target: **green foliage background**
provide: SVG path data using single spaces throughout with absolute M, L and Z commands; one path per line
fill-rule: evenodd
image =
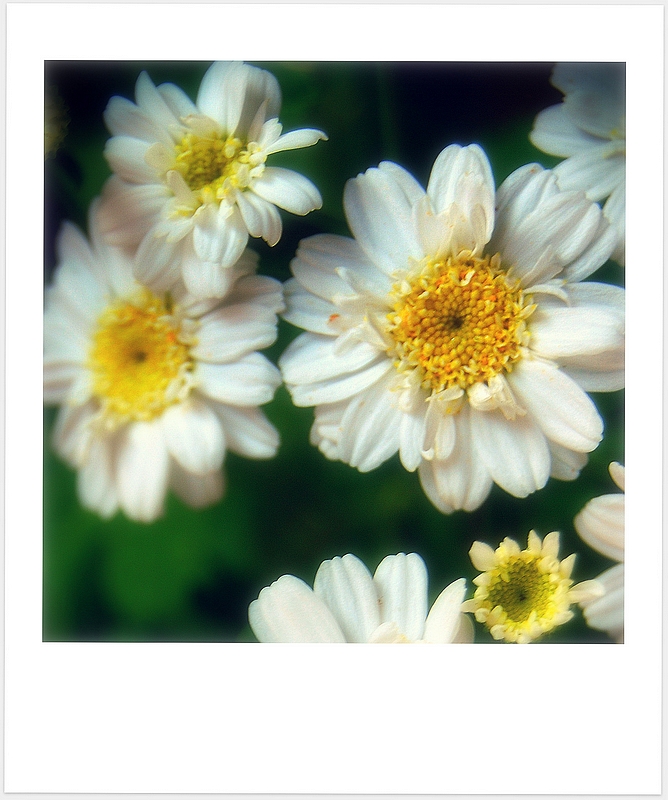
M 219 505 L 195 512 L 170 495 L 164 517 L 150 525 L 132 522 L 119 513 L 108 522 L 81 508 L 76 497 L 76 474 L 60 461 L 49 444 L 56 410 L 44 409 L 44 528 L 43 637 L 45 641 L 255 641 L 247 622 L 247 607 L 263 587 L 287 572 L 311 583 L 321 561 L 352 551 L 373 571 L 384 556 L 402 551 L 419 553 L 427 563 L 431 601 L 454 578 L 476 576 L 467 552 L 476 538 L 495 546 L 507 535 L 525 544 L 528 531 L 562 531 L 562 555 L 579 552 L 574 579 L 593 578 L 612 563 L 585 546 L 573 531 L 573 517 L 591 497 L 617 490 L 606 471 L 610 460 L 624 461 L 623 392 L 592 395 L 605 421 L 605 437 L 576 482 L 549 481 L 545 489 L 525 499 L 513 498 L 497 487 L 475 513 L 440 514 L 424 496 L 416 474 L 406 473 L 396 456 L 368 475 L 327 459 L 307 442 L 314 411 L 294 407 L 283 386 L 264 410 L 281 433 L 281 447 L 273 461 L 251 461 L 229 454 L 226 458 L 227 491 Z M 301 238 L 324 231 L 348 235 L 341 201 L 345 181 L 386 159 L 398 162 L 425 185 L 437 154 L 450 143 L 479 143 L 488 153 L 498 185 L 513 170 L 531 161 L 550 167 L 559 161 L 536 150 L 527 139 L 536 114 L 562 97 L 548 82 L 553 64 L 473 63 L 280 63 L 257 63 L 277 75 L 284 96 L 280 118 L 285 130 L 312 126 L 324 130 L 330 139 L 307 149 L 277 154 L 271 164 L 291 167 L 313 180 L 323 194 L 323 208 L 303 218 L 283 214 L 284 236 L 273 249 L 258 239 L 248 244 L 260 254 L 260 272 L 284 281 L 290 276 L 289 263 Z M 175 82 L 194 99 L 208 63 L 47 62 L 45 72 L 46 96 L 63 111 L 67 124 L 60 148 L 45 160 L 45 281 L 49 281 L 55 266 L 54 241 L 62 220 L 69 219 L 85 230 L 88 207 L 110 173 L 102 152 L 108 136 L 101 113 L 115 93 L 134 100 L 134 83 L 144 69 L 155 83 Z M 543 641 L 552 642 L 608 642 L 607 635 L 590 630 L 579 616 Z M 299 331 L 281 320 L 277 344 L 264 352 L 274 362 Z M 589 279 L 623 285 L 623 270 L 611 261 Z M 484 629 L 476 624 L 476 642 L 492 641 Z

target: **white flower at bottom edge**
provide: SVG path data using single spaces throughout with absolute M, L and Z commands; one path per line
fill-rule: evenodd
M 320 234 L 303 240 L 291 265 L 294 277 L 286 283 L 286 320 L 304 329 L 278 361 L 295 405 L 316 407 L 310 440 L 330 459 L 342 461 L 366 473 L 398 453 L 406 470 L 417 471 L 428 498 L 445 514 L 457 509 L 474 510 L 486 499 L 494 482 L 514 496 L 523 497 L 543 487 L 550 476 L 573 480 L 602 438 L 603 422 L 587 391 L 616 391 L 624 386 L 624 289 L 582 280 L 607 260 L 615 238 L 599 207 L 581 193 L 560 191 L 553 173 L 533 164 L 519 169 L 495 192 L 490 163 L 479 146 L 449 146 L 437 157 L 426 192 L 406 170 L 387 161 L 346 183 L 344 207 L 354 238 Z
M 133 280 L 133 262 L 125 253 L 100 241 L 94 202 L 89 219 L 90 244 L 76 226 L 65 222 L 57 240 L 59 263 L 51 286 L 47 287 L 44 323 L 44 403 L 60 406 L 54 431 L 54 448 L 78 473 L 78 494 L 83 505 L 108 519 L 120 508 L 132 519 L 148 523 L 161 515 L 168 486 L 189 505 L 200 508 L 218 500 L 223 494 L 222 462 L 227 449 L 252 458 L 270 458 L 278 447 L 278 433 L 257 407 L 271 400 L 281 378 L 277 368 L 256 350 L 276 341 L 277 313 L 283 308 L 281 284 L 272 279 L 254 274 L 257 258 L 248 250 L 229 272 L 225 297 L 217 300 L 195 300 L 179 284 L 158 295 Z
M 574 526 L 580 537 L 589 545 L 604 556 L 620 563 L 604 571 L 597 579 L 605 587 L 605 596 L 580 603 L 585 618 L 589 626 L 595 629 L 605 631 L 619 643 L 623 642 L 624 628 L 624 572 L 625 502 L 623 494 L 610 494 L 596 497 L 589 501 L 574 519 Z M 612 462 L 609 466 L 610 474 L 620 490 L 624 491 L 625 467 L 617 462 Z
M 625 102 L 625 84 L 624 65 L 620 63 L 559 63 L 553 71 L 551 83 L 565 94 L 562 103 L 548 108 L 537 115 L 530 137 L 531 142 L 542 151 L 565 159 L 553 169 L 563 189 L 585 191 L 590 199 L 597 201 L 607 199 L 603 206 L 603 212 L 616 230 L 617 242 L 612 257 L 623 266 L 625 262 L 625 181 L 626 159 Z
M 260 642 L 285 643 L 349 642 L 354 643 L 452 643 L 472 641 L 472 627 L 467 617 L 460 610 L 466 589 L 465 579 L 456 580 L 443 590 L 428 612 L 427 573 L 423 560 L 415 553 L 407 554 L 401 553 L 384 558 L 373 576 L 358 558 L 350 554 L 324 561 L 316 573 L 313 590 L 303 581 L 291 575 L 285 575 L 261 591 L 258 598 L 249 605 L 249 619 L 251 627 Z
M 140 247 L 134 273 L 138 280 L 160 291 L 180 272 L 189 291 L 196 296 L 223 296 L 226 279 L 223 273 L 239 259 L 251 235 L 275 245 L 281 237 L 282 223 L 278 208 L 302 216 L 322 206 L 321 195 L 311 181 L 292 170 L 266 164 L 274 153 L 310 146 L 327 136 L 317 129 L 302 129 L 284 133 L 277 117 L 282 97 L 276 77 L 264 70 L 239 62 L 216 62 L 205 72 L 194 104 L 175 84 L 154 85 L 146 73 L 141 73 L 136 86 L 136 104 L 122 97 L 112 97 L 103 116 L 112 136 L 105 146 L 105 155 L 114 174 L 104 187 L 100 226 L 112 245 Z

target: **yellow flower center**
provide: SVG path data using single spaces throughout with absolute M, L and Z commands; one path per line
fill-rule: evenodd
M 525 319 L 534 308 L 526 305 L 520 285 L 511 285 L 500 265 L 499 255 L 478 258 L 465 251 L 457 257 L 438 261 L 430 259 L 423 263 L 417 279 L 396 285 L 393 291 L 396 301 L 388 317 L 390 333 L 395 342 L 396 366 L 400 371 L 415 369 L 419 371 L 422 387 L 437 392 L 454 387 L 465 389 L 476 383 L 488 380 L 502 371 L 509 371 L 520 355 L 520 347 L 526 340 Z
M 487 589 L 486 603 L 490 609 L 500 606 L 507 616 L 506 624 L 521 623 L 526 622 L 533 612 L 538 617 L 550 616 L 553 612 L 553 601 L 555 589 L 551 573 L 541 571 L 538 562 L 541 558 L 526 551 L 520 554 L 496 571 Z
M 222 199 L 233 188 L 246 188 L 254 177 L 258 177 L 263 170 L 266 158 L 255 141 L 245 145 L 241 140 L 233 136 L 224 137 L 214 134 L 203 136 L 189 132 L 175 147 L 176 155 L 176 167 L 191 190 L 200 193 L 200 200 L 204 202 Z
M 120 300 L 108 306 L 99 317 L 89 356 L 89 365 L 93 378 L 93 393 L 102 405 L 103 417 L 112 428 L 127 421 L 150 420 L 161 414 L 167 407 L 181 400 L 189 392 L 190 378 L 194 364 L 190 351 L 190 341 L 175 318 L 169 296 L 162 300 L 144 288 L 130 300 Z

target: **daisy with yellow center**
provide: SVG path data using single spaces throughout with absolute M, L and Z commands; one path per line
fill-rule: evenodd
M 225 289 L 224 271 L 238 261 L 250 236 L 260 237 L 273 246 L 279 241 L 283 227 L 278 207 L 302 216 L 322 206 L 320 193 L 308 179 L 288 169 L 267 165 L 267 160 L 276 152 L 309 146 L 326 137 L 320 130 L 302 129 L 283 134 L 278 118 L 282 95 L 275 77 L 266 71 L 240 62 L 215 62 L 205 73 L 194 104 L 182 90 L 169 83 L 155 87 L 146 73 L 141 74 L 136 85 L 136 104 L 122 97 L 112 97 L 104 114 L 111 135 L 104 152 L 114 175 L 104 188 L 100 225 L 110 244 L 140 248 L 134 277 L 154 289 L 163 290 L 180 274 L 190 293 L 196 296 L 223 296 Z
M 553 173 L 531 164 L 514 172 L 495 193 L 490 164 L 479 146 L 448 146 L 435 161 L 426 191 L 401 167 L 387 161 L 346 183 L 344 207 L 353 238 L 321 234 L 302 241 L 292 265 L 293 278 L 286 284 L 286 320 L 306 330 L 287 349 L 278 363 L 296 406 L 316 406 L 311 440 L 329 458 L 344 461 L 364 472 L 373 469 L 398 452 L 405 469 L 417 471 L 426 494 L 441 511 L 474 510 L 485 500 L 494 482 L 519 498 L 543 487 L 549 478 L 574 479 L 602 437 L 602 421 L 587 391 L 615 391 L 624 385 L 624 291 L 619 287 L 581 281 L 606 261 L 614 245 L 614 234 L 599 207 L 579 192 L 560 191 Z
M 570 620 L 573 616 L 570 605 L 603 595 L 603 587 L 595 581 L 586 581 L 574 586 L 571 577 L 575 555 L 559 561 L 559 532 L 548 533 L 543 540 L 532 530 L 528 537 L 528 548 L 522 551 L 516 541 L 506 537 L 495 551 L 487 544 L 475 541 L 469 553 L 474 567 L 482 572 L 472 581 L 477 587 L 473 598 L 463 603 L 463 610 L 474 614 L 476 620 L 486 625 L 494 639 L 520 643 L 531 642 Z
M 100 240 L 95 202 L 90 219 L 91 244 L 73 224 L 65 223 L 58 240 L 59 261 L 52 286 L 47 288 L 44 324 L 44 396 L 47 404 L 60 406 L 54 433 L 55 450 L 78 472 L 78 490 L 82 505 L 108 518 L 120 509 L 130 518 L 148 523 L 161 515 L 168 487 L 194 508 L 217 502 L 223 492 L 222 463 L 228 449 L 249 457 L 266 458 L 275 455 L 279 437 L 257 406 L 270 401 L 281 379 L 277 369 L 256 350 L 272 344 L 277 334 L 277 314 L 283 307 L 280 283 L 254 274 L 257 258 L 248 250 L 228 273 L 227 291 L 222 299 L 202 300 L 192 297 L 179 282 L 168 292 L 157 293 L 134 280 L 132 258 Z

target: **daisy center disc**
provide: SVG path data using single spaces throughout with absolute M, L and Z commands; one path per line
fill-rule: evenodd
M 396 285 L 393 291 L 396 300 L 388 317 L 390 334 L 395 343 L 396 365 L 400 371 L 418 369 L 422 387 L 436 392 L 455 387 L 465 389 L 475 383 L 486 381 L 502 371 L 510 371 L 526 337 L 524 320 L 530 312 L 519 285 L 512 286 L 500 266 L 500 256 L 478 258 L 469 253 L 462 253 L 458 257 L 437 261 L 429 259 L 423 263 L 417 278 Z
M 245 188 L 253 177 L 257 176 L 262 170 L 266 158 L 256 143 L 245 144 L 234 136 L 224 137 L 213 134 L 208 137 L 189 132 L 175 147 L 176 155 L 176 167 L 191 190 L 203 193 L 203 199 L 221 199 L 232 188 Z
M 181 327 L 174 317 L 169 299 L 162 299 L 144 290 L 130 301 L 121 300 L 108 306 L 99 317 L 89 357 L 89 364 L 93 378 L 93 392 L 102 405 L 105 417 L 116 422 L 150 420 L 162 413 L 166 408 L 182 399 L 188 391 L 190 374 L 194 364 Z
M 542 571 L 539 566 L 539 558 L 524 552 L 506 564 L 496 572 L 487 588 L 486 604 L 491 609 L 500 606 L 506 614 L 508 623 L 522 623 L 528 620 L 532 612 L 539 618 L 551 617 L 554 612 L 555 584 L 549 572 Z

